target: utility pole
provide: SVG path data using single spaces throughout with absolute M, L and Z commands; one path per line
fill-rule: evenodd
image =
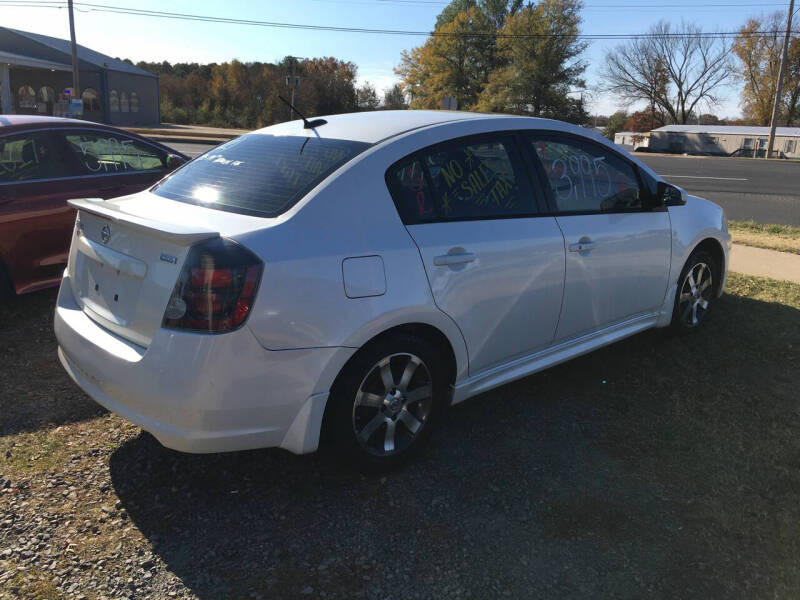
M 287 87 L 290 87 L 291 91 L 291 106 L 294 107 L 295 91 L 300 82 L 300 76 L 296 75 L 295 71 L 297 63 L 297 58 L 292 56 L 286 57 L 291 63 L 291 75 L 287 75 L 285 81 Z M 289 120 L 293 119 L 294 110 L 290 106 L 290 115 Z
M 788 12 L 786 30 L 783 44 L 781 61 L 780 65 L 772 116 L 770 124 L 770 131 L 768 141 L 768 146 L 766 154 L 766 158 L 772 157 L 777 121 L 782 95 L 782 88 L 789 43 L 791 32 L 791 25 L 794 7 L 794 0 L 790 0 Z
M 74 22 L 73 7 L 73 0 L 68 0 L 68 5 L 69 21 L 71 41 L 72 64 L 73 84 L 73 97 L 81 98 L 79 83 L 79 70 Z

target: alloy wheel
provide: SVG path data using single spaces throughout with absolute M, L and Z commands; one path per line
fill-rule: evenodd
M 685 277 L 681 287 L 678 303 L 678 315 L 684 325 L 690 328 L 696 327 L 707 313 L 713 292 L 713 284 L 712 271 L 706 263 L 698 262 L 691 267 Z
M 376 456 L 386 456 L 399 453 L 408 448 L 425 426 L 430 414 L 433 401 L 433 385 L 429 369 L 420 358 L 411 353 L 398 353 L 384 357 L 371 368 L 357 390 L 352 413 L 352 426 L 358 442 L 369 454 Z

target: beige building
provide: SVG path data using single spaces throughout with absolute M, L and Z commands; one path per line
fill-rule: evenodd
M 633 147 L 633 149 L 641 147 L 648 147 L 650 132 L 641 132 L 623 131 L 615 133 L 614 143 L 620 145 Z
M 743 126 L 686 125 L 668 125 L 649 132 L 649 150 L 653 152 L 744 156 L 765 157 L 770 127 Z M 777 127 L 774 148 L 775 155 L 785 158 L 800 159 L 800 127 Z

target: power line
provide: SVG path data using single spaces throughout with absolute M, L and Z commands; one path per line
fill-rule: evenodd
M 764 7 L 788 7 L 788 2 L 760 2 L 730 3 L 701 3 L 679 4 L 674 3 L 662 4 L 584 4 L 582 9 L 605 9 L 610 8 L 619 9 L 642 8 L 659 8 L 682 9 L 705 8 Z M 317 2 L 325 2 L 337 4 L 356 4 L 378 6 L 390 4 L 433 5 L 446 6 L 450 2 L 439 0 L 311 0 Z
M 139 9 L 76 1 L 74 6 L 83 7 L 85 11 L 201 22 L 255 26 L 274 28 L 387 35 L 447 37 L 484 37 L 522 39 L 547 39 L 554 38 L 592 40 L 611 40 L 644 39 L 655 37 L 686 38 L 730 38 L 781 33 L 783 31 L 723 32 L 681 32 L 625 34 L 566 34 L 553 33 L 543 34 L 505 34 L 487 31 L 479 31 L 466 33 L 456 32 L 400 30 L 326 25 L 317 25 L 210 16 L 206 15 Z M 22 6 L 42 8 L 65 8 L 65 2 L 57 0 L 34 0 L 22 3 L 17 0 L 0 0 L 2 6 Z
M 757 2 L 733 3 L 727 2 L 721 3 L 712 2 L 708 3 L 701 3 L 679 4 L 675 3 L 653 4 L 585 4 L 582 9 L 649 9 L 653 8 L 682 9 L 708 8 L 765 7 L 788 7 L 787 2 Z M 311 0 L 317 2 L 325 2 L 337 4 L 356 4 L 378 6 L 391 4 L 410 5 L 448 5 L 449 2 L 438 0 Z M 61 7 L 67 3 L 63 0 L 8 0 L 0 3 L 13 6 L 46 7 L 44 6 Z M 107 9 L 125 10 L 136 11 L 145 9 L 131 9 L 126 7 L 103 5 L 97 5 Z M 75 3 L 79 4 L 89 4 L 85 3 Z

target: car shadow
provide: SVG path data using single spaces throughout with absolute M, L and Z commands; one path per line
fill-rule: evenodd
M 0 395 L 0 436 L 12 435 L 18 433 L 85 420 L 106 413 L 104 409 L 89 398 L 73 383 L 62 367 L 57 355 L 57 345 L 53 331 L 53 317 L 58 289 L 49 289 L 12 298 L 6 305 L 0 305 L 0 360 L 3 391 Z
M 128 515 L 173 573 L 200 598 L 364 597 L 369 598 L 448 597 L 715 597 L 796 595 L 800 530 L 800 412 L 797 407 L 800 311 L 783 305 L 725 296 L 702 334 L 670 337 L 659 331 L 647 332 L 453 407 L 425 454 L 415 463 L 389 473 L 366 475 L 324 453 L 300 457 L 282 451 L 266 450 L 214 455 L 185 455 L 165 449 L 145 433 L 115 449 L 110 464 L 112 483 Z

